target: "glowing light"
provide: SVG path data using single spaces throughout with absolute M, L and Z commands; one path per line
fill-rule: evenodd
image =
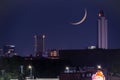
M 32 69 L 32 66 L 30 65 L 27 67 L 30 69 Z
M 45 38 L 45 35 L 43 35 L 43 38 Z
M 100 69 L 101 69 L 101 65 L 97 65 L 97 68 Z
M 67 65 L 66 70 L 69 70 L 69 67 Z
M 55 56 L 53 57 L 57 56 L 57 51 L 51 51 L 51 56 Z
M 88 49 L 96 49 L 96 46 L 89 46 Z
M 103 71 L 97 71 L 95 75 L 94 73 L 92 76 L 92 80 L 105 80 L 105 78 L 102 72 Z
M 100 12 L 99 15 L 100 18 L 102 16 Z

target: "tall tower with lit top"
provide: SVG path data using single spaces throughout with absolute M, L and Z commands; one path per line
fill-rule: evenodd
M 35 51 L 35 55 L 38 56 L 42 56 L 45 51 L 45 35 L 36 35 L 34 36 L 35 42 L 35 49 L 34 47 Z
M 107 38 L 108 40 L 107 34 L 108 36 L 107 31 L 108 33 L 107 26 L 108 28 L 107 19 L 105 17 L 103 10 L 100 10 L 98 14 L 98 48 L 104 49 L 108 49 L 108 41 Z

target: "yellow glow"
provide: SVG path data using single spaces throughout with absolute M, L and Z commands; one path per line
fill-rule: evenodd
M 50 55 L 54 57 L 57 56 L 57 51 L 51 51 L 51 54 Z
M 103 75 L 102 71 L 98 71 L 96 74 L 96 76 L 100 76 L 103 77 Z
M 105 76 L 103 75 L 102 71 L 97 71 L 95 75 L 94 73 L 92 76 L 92 80 L 105 80 Z
M 30 65 L 27 67 L 30 69 L 32 69 L 32 66 Z
M 98 65 L 97 68 L 100 69 L 101 69 L 101 65 Z

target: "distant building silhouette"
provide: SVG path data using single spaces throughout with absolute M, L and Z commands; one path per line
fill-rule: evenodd
M 3 55 L 6 56 L 10 56 L 15 54 L 15 46 L 13 45 L 5 45 L 3 48 Z
M 0 56 L 4 55 L 3 54 L 3 49 L 0 48 Z
M 34 36 L 35 42 L 35 55 L 38 56 L 42 56 L 42 55 L 45 51 L 45 42 L 44 38 L 45 40 L 45 35 L 36 35 Z
M 107 19 L 105 17 L 103 10 L 99 10 L 101 11 L 98 13 L 98 48 L 107 49 L 108 49 L 108 45 L 107 42 L 108 44 L 107 36 L 108 38 L 107 34 L 108 30 L 107 32 L 107 25 L 108 27 L 107 23 Z

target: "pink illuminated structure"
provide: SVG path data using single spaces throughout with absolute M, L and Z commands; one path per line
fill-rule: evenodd
M 107 28 L 108 24 L 107 26 L 107 20 L 104 15 L 104 12 L 101 10 L 98 14 L 98 18 L 99 16 L 98 21 L 98 48 L 104 49 L 108 49 L 108 45 L 107 42 L 108 44 L 107 40 L 108 42 L 107 37 L 107 31 L 108 33 Z

